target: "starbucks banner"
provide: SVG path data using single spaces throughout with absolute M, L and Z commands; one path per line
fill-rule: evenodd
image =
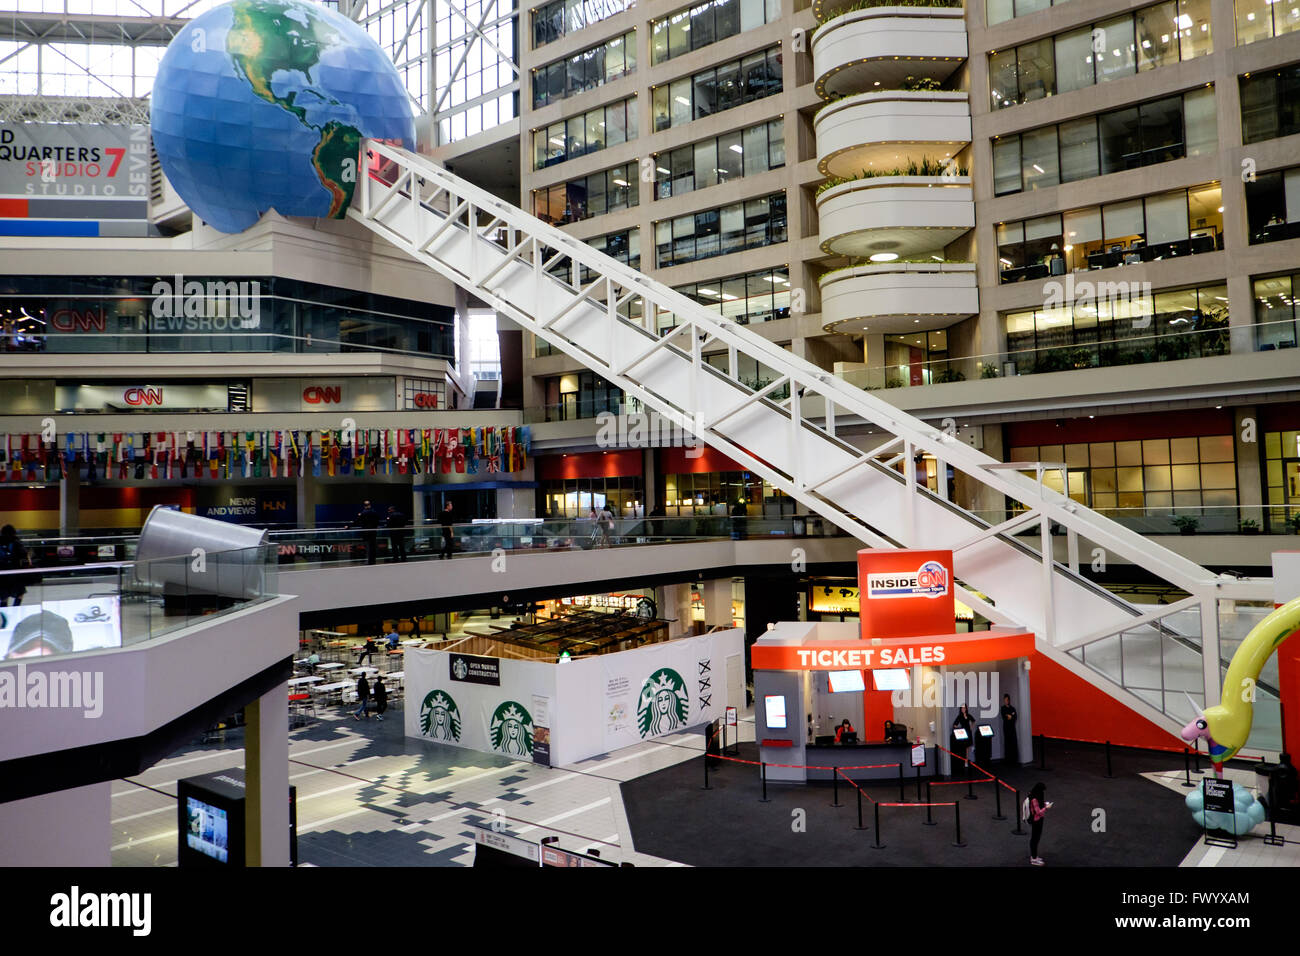
M 743 665 L 743 630 L 733 629 L 560 664 L 504 658 L 499 660 L 500 686 L 450 680 L 451 653 L 411 648 L 406 655 L 407 708 L 405 712 L 406 735 L 533 761 L 539 728 L 547 728 L 550 765 L 561 766 L 650 739 L 678 733 L 724 716 L 726 705 L 744 706 L 744 686 L 727 686 L 728 658 Z M 539 699 L 547 699 L 546 713 L 536 712 Z M 730 673 L 743 675 L 743 666 L 732 666 Z
M 405 661 L 408 706 L 405 711 L 406 735 L 532 761 L 536 719 L 531 710 L 534 696 L 549 698 L 554 696 L 554 664 L 541 662 L 499 659 L 499 685 L 452 680 L 452 658 L 459 656 L 440 651 L 408 649 Z

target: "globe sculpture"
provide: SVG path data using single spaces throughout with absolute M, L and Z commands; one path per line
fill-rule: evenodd
M 222 232 L 235 233 L 250 227 L 270 208 L 284 215 L 342 218 L 351 202 L 361 170 L 359 148 L 363 138 L 381 139 L 413 149 L 415 134 L 410 99 L 392 62 L 360 26 L 338 13 L 303 0 L 234 0 L 193 19 L 173 38 L 161 62 L 152 91 L 151 126 L 154 146 L 163 170 L 182 199 L 204 220 Z

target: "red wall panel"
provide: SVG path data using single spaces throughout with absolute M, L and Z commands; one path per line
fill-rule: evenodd
M 538 479 L 558 479 L 639 476 L 643 474 L 641 449 L 629 449 L 605 452 L 573 453 L 566 455 L 551 455 L 541 456 L 535 459 Z
M 661 471 L 665 474 L 685 474 L 725 472 L 741 472 L 749 470 L 715 449 L 706 446 L 692 449 L 686 448 L 666 448 L 661 451 Z
M 1234 419 L 1230 409 L 1207 409 L 1193 411 L 1099 417 L 1095 419 L 1081 418 L 1062 418 L 1060 427 L 1054 420 L 1009 423 L 1006 427 L 1007 447 L 1135 440 L 1154 438 L 1194 437 L 1234 433 Z

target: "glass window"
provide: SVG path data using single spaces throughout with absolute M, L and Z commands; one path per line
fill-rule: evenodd
M 765 21 L 765 5 L 764 0 L 740 0 L 740 27 L 742 31 L 747 31 L 763 25 Z
M 715 16 L 715 35 L 718 40 L 725 39 L 740 32 L 740 0 L 722 0 L 714 4 Z
M 690 10 L 683 10 L 669 18 L 669 58 L 677 57 L 691 50 L 690 39 Z
M 1059 165 L 1057 149 L 1057 131 L 1055 127 L 1047 127 L 1027 132 L 1021 134 L 1021 171 L 1026 189 L 1035 189 L 1053 186 L 1059 184 Z
M 1021 103 L 1018 84 L 1015 49 L 1009 49 L 989 56 L 989 67 L 992 108 L 996 109 Z
M 658 64 L 668 59 L 668 20 L 654 21 L 651 33 L 651 44 L 652 64 Z
M 718 171 L 717 175 L 719 183 L 742 177 L 745 173 L 744 166 L 744 152 L 741 130 L 720 137 L 717 141 L 716 155 Z
M 671 125 L 675 126 L 690 122 L 692 118 L 692 82 L 690 78 L 683 78 L 672 82 L 670 89 L 671 105 Z
M 1058 91 L 1063 93 L 1093 85 L 1096 81 L 1095 72 L 1092 29 L 1087 26 L 1077 30 L 1057 36 L 1054 41 L 1054 58 Z
M 1169 1 L 1139 10 L 1135 15 L 1138 65 L 1139 72 L 1179 62 L 1179 34 L 1177 22 L 1178 12 L 1176 0 Z
M 691 147 L 684 147 L 673 151 L 670 158 L 672 175 L 671 184 L 671 194 L 678 195 L 693 190 L 695 186 L 695 169 L 694 152 Z
M 1056 90 L 1053 46 L 1051 38 L 1021 45 L 1016 51 L 1020 93 L 1025 101 L 1040 99 L 1054 94 Z
M 1185 155 L 1183 105 L 1180 96 L 1144 104 L 1139 107 L 1141 135 L 1141 165 L 1148 165 L 1180 158 Z
M 1163 243 L 1189 239 L 1187 203 L 1187 195 L 1185 191 L 1180 190 L 1149 198 L 1145 202 L 1146 234 L 1147 245 L 1152 246 Z
M 1108 204 L 1102 207 L 1102 215 L 1104 231 L 1104 240 L 1108 247 L 1113 243 L 1121 243 L 1126 247 L 1132 240 L 1142 238 L 1143 230 L 1143 208 L 1141 200 L 1129 200 L 1122 202 Z
M 986 25 L 992 25 L 1010 20 L 1014 17 L 1014 0 L 987 0 L 986 7 Z
M 992 145 L 994 173 L 995 196 L 1017 192 L 1022 189 L 1020 153 L 1020 140 L 1018 136 L 1010 136 L 995 140 Z
M 1235 0 L 1236 28 L 1236 38 L 1239 45 L 1272 37 L 1272 3 L 1268 0 Z
M 772 169 L 783 167 L 786 163 L 784 133 L 784 124 L 782 118 L 768 122 L 768 168 Z
M 715 81 L 716 97 L 716 112 L 730 109 L 741 104 L 740 73 L 740 64 L 735 62 L 718 67 L 716 74 Z
M 1086 117 L 1061 124 L 1059 130 L 1061 171 L 1060 176 L 1062 182 L 1069 182 L 1092 177 L 1099 175 L 1099 165 L 1097 123 L 1096 117 Z
M 652 90 L 652 109 L 654 120 L 654 130 L 659 131 L 669 128 L 672 122 L 670 106 L 671 100 L 669 85 L 662 85 Z
M 1215 102 L 1215 91 L 1213 87 L 1203 87 L 1184 94 L 1185 152 L 1187 156 L 1195 156 L 1214 152 L 1217 148 L 1217 108 Z
M 696 188 L 704 188 L 718 184 L 718 166 L 717 143 L 714 139 L 699 143 L 694 145 L 694 164 Z
M 1101 211 L 1099 207 L 1090 207 L 1085 209 L 1068 212 L 1063 215 L 1064 237 L 1068 268 L 1072 271 L 1088 268 L 1088 256 L 1100 253 L 1102 249 Z
M 1092 34 L 1096 40 L 1093 48 L 1098 48 L 1096 54 L 1098 83 L 1132 75 L 1136 70 L 1134 23 L 1131 14 L 1120 17 L 1096 24 Z
M 708 2 L 690 9 L 690 45 L 693 50 L 715 42 L 714 23 L 714 11 L 712 2 Z
M 613 146 L 623 143 L 629 138 L 626 125 L 627 109 L 625 103 L 617 103 L 605 109 L 605 135 L 607 146 Z
M 1186 60 L 1213 52 L 1211 17 L 1211 0 L 1178 0 L 1178 21 L 1181 55 L 1181 59 Z M 1295 9 L 1299 4 L 1292 2 L 1289 5 L 1291 15 L 1300 23 L 1300 12 Z
M 769 126 L 765 124 L 744 130 L 741 157 L 743 161 L 745 175 L 753 175 L 765 171 L 769 168 L 768 148 L 768 132 Z
M 1101 114 L 1097 119 L 1101 158 L 1101 173 L 1106 174 L 1140 166 L 1141 148 L 1140 144 L 1138 108 L 1134 107 Z

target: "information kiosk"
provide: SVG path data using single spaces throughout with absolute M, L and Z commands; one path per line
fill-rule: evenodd
M 1020 753 L 1028 754 L 1032 723 L 1026 660 L 1034 648 L 1034 634 L 1019 629 L 995 627 L 987 631 L 956 633 L 951 551 L 865 550 L 858 552 L 861 622 L 781 622 L 769 629 L 751 648 L 756 706 L 756 734 L 769 780 L 805 781 L 832 778 L 833 768 L 902 763 L 908 775 L 914 774 L 913 749 L 919 741 L 926 753 L 923 774 L 951 773 L 949 732 L 962 703 L 976 721 L 972 732 L 980 735 L 979 724 L 997 728 L 1002 695 L 1010 694 L 1018 710 L 1017 735 Z M 846 770 L 855 779 L 897 777 L 897 768 Z M 854 744 L 835 743 L 837 730 L 846 718 L 857 734 Z M 1002 755 L 1003 743 L 996 729 L 985 745 L 993 757 Z

